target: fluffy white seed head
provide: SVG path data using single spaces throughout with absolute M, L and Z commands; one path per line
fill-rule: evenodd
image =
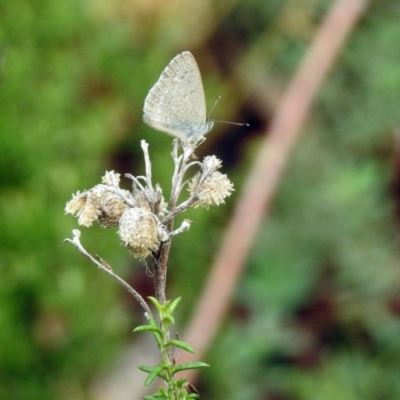
M 234 190 L 232 182 L 228 179 L 226 175 L 216 171 L 207 178 L 204 181 L 197 189 L 197 194 L 199 197 L 195 204 L 195 207 L 202 206 L 207 207 L 211 205 L 219 205 L 224 203 L 224 199 L 229 196 Z M 192 195 L 196 188 L 201 177 L 201 173 L 197 173 L 189 182 L 188 189 L 191 194 Z
M 94 221 L 98 221 L 99 225 L 103 227 L 110 227 L 117 226 L 122 215 L 128 208 L 128 207 L 122 198 L 113 192 L 104 185 L 96 185 L 95 187 L 87 191 L 73 195 L 73 198 L 66 204 L 65 213 L 69 213 L 78 217 L 78 225 L 90 227 Z M 133 200 L 132 196 L 129 191 L 124 190 L 120 190 L 120 193 L 129 200 Z
M 125 247 L 127 247 L 135 257 L 142 259 L 147 257 L 152 251 L 156 251 L 160 244 L 158 233 L 158 225 L 154 215 L 150 213 L 147 209 L 135 207 L 136 208 L 130 208 L 124 212 L 119 222 L 119 229 L 118 233 Z

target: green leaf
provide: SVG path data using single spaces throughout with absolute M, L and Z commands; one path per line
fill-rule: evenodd
M 147 373 L 151 373 L 154 368 L 153 366 L 141 365 L 138 368 L 142 371 Z
M 175 320 L 173 316 L 168 314 L 167 314 L 163 316 L 163 321 L 169 324 L 175 324 Z
M 150 317 L 149 320 L 151 326 L 159 327 L 158 326 L 158 325 L 156 321 L 154 320 L 155 319 Z
M 209 367 L 209 365 L 205 363 L 201 362 L 188 362 L 190 363 L 185 363 L 175 366 L 174 370 L 174 374 L 177 372 L 186 370 L 203 368 L 208 367 Z
M 159 368 L 160 366 L 153 367 L 153 366 L 142 365 L 138 367 L 141 371 L 151 374 L 152 374 L 154 370 Z M 165 373 L 161 372 L 162 373 L 158 373 L 158 376 L 162 379 L 166 381 L 167 381 L 167 377 Z M 162 366 L 162 363 L 161 365 Z
M 168 394 L 163 388 L 159 388 L 161 389 L 157 392 L 151 395 L 147 395 L 143 397 L 146 400 L 159 400 L 166 399 L 166 400 L 170 398 L 168 395 Z
M 176 298 L 178 299 L 173 300 L 171 304 L 169 305 L 168 310 L 169 314 L 171 314 L 172 315 L 175 310 L 175 309 L 181 300 L 181 297 Z
M 150 325 L 148 326 L 152 326 L 155 328 L 152 331 L 156 341 L 159 349 L 162 349 L 163 347 L 163 339 L 164 335 L 163 331 L 159 327 L 155 320 L 152 318 L 149 319 Z
M 137 327 L 132 331 L 134 332 L 138 332 L 147 331 L 158 332 L 159 334 L 163 334 L 162 333 L 161 329 L 157 326 L 151 325 L 142 325 Z
M 163 331 L 154 323 L 155 324 L 147 325 L 142 325 L 137 327 L 132 331 L 135 332 L 139 332 L 148 331 L 152 332 L 154 336 L 158 346 L 161 350 L 163 339 L 162 341 L 163 335 Z
M 187 398 L 190 399 L 198 399 L 199 397 L 199 395 L 195 393 L 190 393 Z
M 193 354 L 195 354 L 195 352 L 193 348 L 187 343 L 183 341 L 174 339 L 170 339 L 166 344 L 166 346 L 174 346 L 182 349 Z
M 161 349 L 163 348 L 163 339 L 162 341 L 163 335 L 158 332 L 154 331 L 153 334 L 157 344 L 158 348 Z
M 161 364 L 153 368 L 153 369 L 149 374 L 145 382 L 145 387 L 149 386 L 154 380 L 157 376 L 163 377 L 159 374 L 165 369 L 164 365 Z
M 182 388 L 183 388 L 183 387 L 187 380 L 184 376 L 183 378 L 180 378 L 176 383 L 177 387 Z
M 161 393 L 157 393 L 153 395 L 147 395 L 142 398 L 145 400 L 156 400 L 165 399 L 167 400 L 168 398 L 169 397 L 161 394 Z
M 161 313 L 163 307 L 155 297 L 149 296 L 148 297 L 148 298 L 154 305 L 160 314 L 160 311 Z

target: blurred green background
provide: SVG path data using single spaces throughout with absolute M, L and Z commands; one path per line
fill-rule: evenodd
M 94 0 L 0 0 L 0 399 L 88 399 L 91 385 L 100 371 L 109 367 L 135 338 L 131 331 L 143 319 L 134 302 L 116 283 L 82 258 L 72 246 L 61 243 L 77 227 L 76 220 L 62 211 L 73 193 L 96 185 L 106 169 L 137 174 L 144 172 L 139 140 L 144 138 L 150 145 L 154 177 L 168 194 L 171 170 L 171 138 L 142 124 L 141 115 L 145 96 L 171 58 L 183 50 L 190 50 L 199 62 L 209 109 L 220 94 L 221 98 L 212 118 L 251 123 L 250 129 L 218 124 L 198 152 L 199 157 L 214 153 L 224 161 L 224 170 L 235 183 L 236 191 L 224 207 L 192 211 L 187 217 L 193 220 L 191 231 L 174 239 L 170 261 L 169 297 L 183 296 L 178 327 L 182 330 L 200 291 L 262 137 L 263 132 L 332 2 L 325 0 L 228 1 Z M 197 385 L 205 399 L 313 400 L 400 399 L 400 278 L 398 245 L 400 208 L 400 3 L 392 0 L 374 1 L 350 38 L 320 92 L 308 122 L 290 160 L 270 214 L 261 229 L 226 322 L 205 361 L 212 364 Z M 132 260 L 113 231 L 96 227 L 82 230 L 82 242 L 93 254 L 98 254 L 145 295 L 151 294 L 151 279 L 146 275 L 145 266 Z

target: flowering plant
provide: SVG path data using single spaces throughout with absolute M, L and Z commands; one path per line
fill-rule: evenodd
M 196 393 L 189 394 L 187 390 L 188 384 L 185 378 L 176 380 L 175 374 L 180 371 L 208 366 L 200 362 L 176 364 L 177 353 L 171 348 L 179 348 L 190 352 L 194 352 L 190 345 L 180 340 L 170 338 L 169 330 L 170 324 L 174 322 L 173 313 L 180 299 L 167 300 L 165 291 L 167 274 L 167 263 L 172 239 L 175 235 L 188 231 L 191 221 L 186 218 L 178 228 L 174 230 L 174 218 L 191 207 L 218 205 L 224 203 L 224 199 L 234 190 L 233 185 L 226 176 L 218 171 L 223 164 L 216 156 L 208 156 L 199 162 L 193 154 L 198 143 L 186 142 L 174 138 L 172 155 L 174 166 L 171 194 L 167 203 L 160 184 L 153 184 L 151 163 L 147 143 L 142 139 L 141 146 L 144 154 L 145 176 L 124 175 L 132 181 L 132 191 L 120 188 L 120 174 L 113 171 L 106 172 L 99 184 L 88 190 L 76 193 L 66 206 L 65 212 L 77 216 L 79 225 L 89 227 L 96 221 L 103 228 L 118 227 L 118 234 L 123 244 L 134 257 L 141 259 L 151 258 L 155 289 L 155 297 L 148 298 L 159 313 L 156 319 L 149 306 L 139 293 L 114 272 L 113 268 L 104 260 L 97 256 L 95 257 L 85 250 L 80 242 L 80 230 L 73 230 L 73 239 L 65 239 L 101 269 L 116 279 L 133 295 L 144 309 L 148 324 L 136 328 L 135 331 L 150 331 L 154 336 L 161 353 L 162 362 L 156 367 L 143 366 L 139 368 L 149 374 L 145 384 L 148 385 L 158 376 L 166 382 L 166 387 L 161 388 L 157 394 L 145 398 L 185 399 L 198 397 Z M 182 192 L 186 188 L 188 192 L 187 198 L 179 203 Z M 188 180 L 186 176 L 193 167 L 198 169 Z

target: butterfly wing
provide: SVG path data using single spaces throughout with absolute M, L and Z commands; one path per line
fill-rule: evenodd
M 145 101 L 143 120 L 149 125 L 159 130 L 177 137 L 184 141 L 191 135 L 191 127 L 194 121 L 198 122 L 198 117 L 195 108 L 189 106 L 188 101 L 188 95 L 186 86 L 180 81 L 173 79 L 164 79 L 155 84 L 149 93 Z
M 190 99 L 191 103 L 196 105 L 196 109 L 199 121 L 206 121 L 206 107 L 204 91 L 201 75 L 196 60 L 190 52 L 186 51 L 174 57 L 161 75 L 159 79 L 176 79 L 184 83 L 184 84 L 188 89 L 187 94 Z
M 196 61 L 190 52 L 183 52 L 174 58 L 168 65 L 162 73 L 159 79 L 150 91 L 145 101 L 144 110 L 144 122 L 157 129 L 163 131 L 179 138 L 183 141 L 199 140 L 203 135 L 211 129 L 212 125 L 212 121 L 206 122 L 206 109 L 204 92 L 200 73 Z

